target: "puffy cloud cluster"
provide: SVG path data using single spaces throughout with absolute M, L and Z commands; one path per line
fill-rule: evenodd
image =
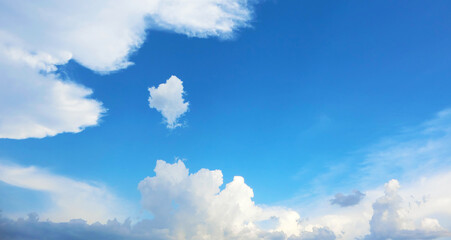
M 157 88 L 153 87 L 148 89 L 150 94 L 149 99 L 148 98 L 150 108 L 154 108 L 162 114 L 168 128 L 173 129 L 182 125 L 178 120 L 188 109 L 189 102 L 185 102 L 183 97 L 185 93 L 183 87 L 183 83 L 180 79 L 175 76 L 171 76 L 165 83 L 160 84 Z
M 0 0 L 0 138 L 20 139 L 32 137 L 39 138 L 65 132 L 78 132 L 89 126 L 96 125 L 105 110 L 98 101 L 90 98 L 91 90 L 65 80 L 54 73 L 58 65 L 66 64 L 69 60 L 73 60 L 94 71 L 105 73 L 125 68 L 131 64 L 128 58 L 131 53 L 140 47 L 145 38 L 147 28 L 164 29 L 195 37 L 204 37 L 215 36 L 225 38 L 230 37 L 238 27 L 246 26 L 251 18 L 251 7 L 247 0 L 200 0 L 196 1 L 174 0 L 140 0 L 131 2 L 123 0 L 67 1 L 48 0 L 44 1 L 14 1 Z
M 413 219 L 409 218 L 409 214 L 408 209 L 401 206 L 403 199 L 398 193 L 400 186 L 398 180 L 392 180 L 385 184 L 385 195 L 377 199 L 373 206 L 373 215 L 370 221 L 370 234 L 365 237 L 365 239 L 372 239 L 376 240 L 381 239 L 433 239 L 446 236 L 451 236 L 449 232 L 447 231 L 440 225 L 438 220 L 433 218 L 426 218 L 420 219 L 421 221 L 419 226 L 416 225 Z
M 220 188 L 223 183 L 223 178 L 221 170 L 212 170 L 202 169 L 191 175 L 182 161 L 172 164 L 159 160 L 155 169 L 156 176 L 147 178 L 140 182 L 139 186 L 142 196 L 142 206 L 153 214 L 156 227 L 168 234 L 167 239 L 296 239 L 309 239 L 302 236 L 315 236 L 319 234 L 332 233 L 320 228 L 307 231 L 301 223 L 299 213 L 283 207 L 265 207 L 256 205 L 252 200 L 253 196 L 253 191 L 244 181 L 242 177 L 236 177 L 221 190 Z
M 384 185 L 384 190 L 378 188 L 365 191 L 365 197 L 356 205 L 345 207 L 331 205 L 326 201 L 316 201 L 309 206 L 314 210 L 308 213 L 309 219 L 306 224 L 326 226 L 335 233 L 336 237 L 343 240 L 354 239 L 382 240 L 391 239 L 395 240 L 406 239 L 441 239 L 451 236 L 451 190 L 440 187 L 444 183 L 451 182 L 451 170 L 426 177 L 422 177 L 411 182 L 406 182 L 402 189 L 397 180 L 391 180 Z

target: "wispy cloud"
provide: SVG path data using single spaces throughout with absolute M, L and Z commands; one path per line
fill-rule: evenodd
M 447 109 L 437 113 L 434 118 L 411 128 L 406 128 L 402 133 L 387 138 L 383 141 L 369 149 L 369 150 L 356 172 L 355 177 L 366 183 L 381 181 L 381 175 L 385 178 L 396 178 L 406 180 L 417 178 L 420 175 L 426 175 L 445 170 L 450 169 L 451 163 L 451 109 Z
M 10 165 L 0 164 L 0 180 L 10 185 L 30 190 L 43 192 L 48 194 L 51 200 L 50 209 L 44 209 L 41 215 L 54 221 L 66 221 L 78 218 L 87 220 L 89 222 L 99 221 L 104 222 L 109 219 L 118 218 L 124 218 L 126 208 L 124 202 L 119 199 L 107 189 L 103 186 L 75 180 L 62 176 L 53 174 L 36 167 L 25 167 L 14 165 Z
M 171 76 L 166 82 L 161 84 L 157 88 L 153 87 L 148 89 L 150 94 L 149 99 L 148 98 L 150 108 L 154 108 L 161 113 L 167 125 L 167 128 L 173 129 L 182 125 L 177 121 L 181 116 L 188 111 L 189 102 L 185 102 L 184 97 L 185 93 L 183 87 L 183 83 L 180 79 L 175 76 Z
M 363 161 L 343 161 L 336 167 L 330 168 L 338 171 L 326 173 L 327 178 L 315 184 L 326 185 L 335 179 L 339 179 L 348 186 L 364 189 L 365 198 L 361 199 L 358 204 L 344 208 L 337 208 L 329 204 L 330 200 L 329 196 L 318 197 L 310 203 L 303 201 L 298 209 L 308 215 L 311 223 L 321 224 L 330 228 L 336 233 L 339 239 L 351 239 L 364 236 L 366 232 L 372 231 L 368 238 L 373 239 L 388 233 L 394 239 L 410 239 L 414 238 L 423 239 L 432 239 L 446 232 L 439 233 L 425 229 L 426 226 L 431 226 L 437 223 L 449 232 L 451 228 L 451 211 L 451 192 L 441 186 L 445 183 L 450 182 L 451 172 L 451 111 L 447 109 L 437 113 L 434 118 L 416 126 L 406 128 L 400 133 L 386 138 L 378 144 L 364 150 L 364 154 L 358 153 L 356 158 L 363 158 Z M 376 220 L 370 222 L 371 218 L 378 219 L 373 213 L 373 205 L 378 208 L 376 203 L 388 198 L 379 198 L 383 193 L 381 187 L 384 181 L 388 181 L 395 177 L 404 186 L 396 193 L 401 199 L 396 207 L 396 211 L 403 215 L 396 229 L 386 230 L 378 229 Z M 388 206 L 383 212 L 389 215 Z M 391 210 L 396 205 L 390 205 Z

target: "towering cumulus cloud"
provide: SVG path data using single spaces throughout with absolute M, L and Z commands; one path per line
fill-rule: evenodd
M 408 209 L 402 207 L 402 198 L 398 193 L 400 186 L 398 180 L 392 180 L 385 184 L 385 196 L 378 198 L 373 205 L 373 215 L 370 221 L 370 226 L 371 234 L 364 239 L 432 239 L 445 236 L 449 236 L 448 232 L 442 227 L 440 225 L 437 219 L 429 218 L 423 218 L 418 225 L 410 218 Z
M 69 81 L 63 81 L 55 71 L 58 65 L 66 64 L 70 60 L 74 60 L 86 67 L 97 72 L 106 73 L 125 68 L 132 64 L 128 59 L 129 54 L 139 48 L 145 38 L 147 28 L 164 29 L 195 37 L 205 37 L 214 36 L 224 38 L 230 37 L 235 29 L 247 25 L 251 17 L 251 10 L 246 0 L 204 0 L 196 1 L 174 0 L 139 0 L 130 2 L 125 0 L 65 1 L 50 0 L 37 2 L 32 0 L 18 1 L 0 0 L 0 138 L 24 139 L 22 138 L 51 136 L 64 132 L 78 132 L 89 126 L 96 125 L 104 110 L 100 102 L 90 98 L 91 90 Z
M 171 76 L 165 83 L 160 84 L 157 88 L 153 87 L 148 89 L 150 94 L 149 100 L 149 104 L 150 108 L 154 108 L 160 112 L 163 116 L 168 128 L 173 129 L 182 125 L 178 122 L 178 118 L 185 113 L 188 109 L 189 103 L 184 101 L 183 97 L 184 93 L 183 86 L 183 82 L 175 76 Z
M 154 215 L 153 228 L 166 233 L 166 239 L 286 239 L 290 237 L 297 239 L 306 239 L 301 236 L 317 236 L 317 234 L 326 234 L 334 236 L 328 229 L 318 228 L 308 231 L 300 224 L 300 217 L 297 212 L 283 207 L 264 207 L 256 205 L 252 200 L 253 191 L 244 181 L 242 177 L 237 176 L 220 191 L 220 187 L 224 183 L 221 170 L 212 170 L 202 169 L 191 175 L 183 162 L 179 161 L 173 165 L 160 160 L 155 168 L 156 176 L 147 178 L 141 181 L 138 188 L 141 192 L 143 207 Z

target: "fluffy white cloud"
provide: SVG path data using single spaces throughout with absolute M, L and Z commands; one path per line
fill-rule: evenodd
M 251 188 L 245 184 L 242 177 L 236 177 L 221 190 L 219 189 L 223 183 L 223 177 L 220 170 L 212 170 L 202 169 L 191 175 L 183 162 L 179 161 L 173 165 L 160 160 L 155 169 L 156 176 L 147 178 L 140 182 L 138 187 L 142 194 L 142 206 L 154 215 L 154 219 L 161 231 L 167 232 L 167 239 L 254 239 L 271 238 L 286 239 L 291 236 L 299 236 L 305 231 L 299 221 L 300 217 L 298 213 L 292 210 L 281 207 L 265 207 L 256 205 L 252 200 L 253 192 Z
M 382 240 L 391 239 L 395 240 L 404 239 L 439 239 L 450 237 L 451 221 L 451 190 L 441 187 L 443 184 L 451 181 L 451 171 L 447 171 L 427 177 L 421 177 L 410 182 L 405 182 L 401 189 L 398 180 L 392 180 L 386 183 L 383 188 L 367 189 L 364 197 L 358 204 L 344 208 L 340 206 L 330 204 L 329 197 L 315 201 L 299 210 L 305 216 L 304 223 L 306 227 L 326 227 L 334 233 L 337 239 L 343 240 L 360 239 L 378 239 Z
M 176 0 L 139 0 L 131 2 L 123 0 L 67 1 L 63 2 L 55 0 L 37 1 L 28 0 L 19 2 L 2 0 L 0 4 L 0 43 L 9 48 L 16 48 L 28 53 L 47 54 L 50 58 L 39 58 L 43 64 L 66 63 L 70 58 L 95 71 L 110 71 L 124 68 L 130 64 L 127 58 L 131 51 L 139 47 L 144 40 L 146 27 L 163 28 L 191 36 L 202 37 L 214 36 L 225 37 L 230 36 L 237 27 L 245 26 L 251 17 L 251 11 L 247 0 L 198 0 L 194 1 Z
M 104 187 L 75 180 L 62 176 L 56 175 L 35 167 L 25 167 L 10 165 L 0 164 L 0 181 L 4 182 L 10 185 L 26 189 L 43 192 L 48 194 L 51 200 L 51 207 L 40 214 L 44 217 L 56 221 L 66 221 L 77 218 L 84 219 L 90 222 L 100 221 L 104 222 L 110 219 L 124 217 L 125 208 L 124 203 L 117 198 Z
M 376 240 L 381 239 L 432 239 L 451 235 L 440 225 L 438 220 L 433 218 L 426 218 L 418 219 L 420 223 L 415 224 L 415 219 L 411 218 L 411 214 L 409 210 L 413 210 L 410 208 L 402 207 L 403 199 L 399 194 L 400 183 L 396 180 L 392 180 L 385 184 L 385 195 L 377 199 L 373 206 L 373 215 L 370 221 L 370 234 L 365 237 L 365 239 L 372 239 Z
M 326 196 L 298 204 L 298 211 L 309 217 L 308 224 L 326 226 L 334 232 L 338 239 L 361 239 L 372 231 L 375 232 L 367 238 L 376 238 L 383 233 L 376 230 L 376 219 L 371 226 L 370 222 L 373 217 L 373 205 L 381 199 L 388 199 L 382 187 L 383 183 L 395 177 L 403 186 L 396 192 L 396 196 L 400 196 L 396 210 L 402 217 L 396 220 L 402 222 L 398 225 L 392 224 L 394 228 L 387 231 L 393 239 L 402 239 L 403 234 L 410 234 L 410 239 L 434 238 L 438 232 L 425 231 L 426 226 L 433 227 L 438 223 L 446 230 L 451 230 L 451 188 L 442 187 L 451 181 L 451 147 L 451 111 L 447 109 L 439 112 L 433 119 L 414 127 L 404 130 L 402 134 L 388 139 L 371 148 L 362 164 L 363 168 L 348 165 L 343 167 L 351 170 L 343 173 L 352 176 L 353 181 L 352 186 L 364 189 L 365 196 L 358 204 L 344 208 L 334 205 L 330 205 L 330 196 Z M 338 172 L 344 168 L 331 168 Z M 322 181 L 320 185 L 331 184 Z M 334 175 L 339 178 L 348 176 Z M 396 205 L 392 204 L 391 209 Z
M 180 79 L 175 76 L 171 76 L 165 83 L 160 84 L 157 88 L 153 87 L 149 88 L 150 96 L 148 100 L 150 108 L 154 108 L 160 112 L 163 116 L 168 128 L 172 129 L 181 126 L 178 120 L 188 109 L 189 102 L 185 102 L 183 97 L 185 93 L 183 87 L 183 83 Z
M 105 225 L 97 223 L 87 224 L 82 220 L 68 220 L 75 218 L 83 218 L 90 222 L 101 221 L 105 222 L 106 217 L 113 218 L 118 207 L 115 197 L 103 188 L 48 173 L 34 167 L 23 168 L 23 167 L 0 165 L 0 180 L 11 185 L 28 189 L 47 192 L 52 196 L 54 207 L 53 211 L 41 213 L 48 221 L 40 222 L 34 213 L 26 220 L 22 219 L 14 220 L 0 217 L 0 235 L 9 237 L 5 239 L 32 239 L 37 236 L 50 236 L 49 239 L 57 239 L 66 238 L 67 232 L 78 233 L 71 239 L 187 239 L 213 239 L 217 240 L 240 239 L 246 240 L 259 239 L 335 239 L 334 233 L 326 228 L 315 226 L 303 227 L 298 212 L 279 206 L 258 206 L 252 201 L 253 191 L 244 181 L 243 177 L 236 177 L 221 190 L 223 179 L 221 171 L 203 169 L 191 175 L 182 161 L 172 164 L 159 160 L 156 165 L 154 177 L 147 177 L 139 183 L 138 188 L 142 195 L 142 206 L 154 216 L 152 220 L 142 220 L 131 226 L 128 220 L 121 224 L 116 221 L 108 221 Z M 70 221 L 55 224 L 55 221 Z
M 50 73 L 44 75 L 39 73 L 33 68 L 27 67 L 25 63 L 5 59 L 0 52 L 0 70 L 1 74 L 0 85 L 0 138 L 5 138 L 22 139 L 30 137 L 34 137 L 41 138 L 47 136 L 53 136 L 59 133 L 66 132 L 81 132 L 85 127 L 96 125 L 100 117 L 105 110 L 100 102 L 89 98 L 92 92 L 91 90 L 69 81 L 63 81 L 59 80 L 57 75 Z M 36 58 L 41 58 L 44 56 L 30 56 L 26 58 L 31 64 L 40 64 Z M 42 69 L 50 66 L 38 66 Z
M 198 0 L 194 1 L 176 0 L 140 0 L 131 2 L 123 0 L 66 1 L 48 0 L 39 2 L 30 0 L 18 1 L 0 0 L 0 94 L 2 98 L 0 102 L 0 138 L 21 138 L 51 136 L 64 132 L 77 132 L 88 126 L 96 125 L 103 111 L 99 102 L 88 98 L 92 90 L 62 80 L 56 75 L 52 74 L 60 64 L 64 64 L 72 59 L 84 66 L 97 72 L 106 73 L 125 68 L 132 64 L 127 58 L 134 50 L 138 49 L 144 40 L 148 28 L 169 30 L 195 37 L 204 37 L 215 36 L 225 38 L 231 36 L 236 28 L 246 26 L 251 17 L 250 6 L 246 0 Z

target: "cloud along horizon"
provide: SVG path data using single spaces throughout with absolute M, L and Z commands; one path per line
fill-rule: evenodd
M 87 127 L 97 125 L 106 109 L 99 100 L 91 99 L 92 90 L 69 80 L 64 80 L 55 72 L 59 65 L 63 65 L 72 60 L 93 71 L 104 74 L 127 68 L 133 63 L 129 61 L 129 55 L 140 47 L 145 40 L 147 29 L 163 29 L 193 37 L 208 37 L 231 38 L 236 29 L 247 26 L 252 16 L 252 4 L 242 0 L 206 0 L 194 1 L 172 0 L 141 0 L 137 1 L 113 0 L 64 2 L 49 0 L 45 4 L 29 0 L 25 2 L 0 1 L 0 138 L 18 139 L 41 138 L 67 132 L 78 133 Z
M 59 222 L 74 219 L 83 219 L 89 223 L 93 223 L 97 221 L 105 222 L 109 219 L 117 218 L 123 220 L 127 217 L 125 213 L 131 209 L 126 209 L 127 204 L 118 198 L 103 185 L 79 181 L 60 175 L 53 174 L 43 169 L 33 166 L 25 167 L 16 165 L 0 163 L 0 181 L 15 187 L 43 193 L 49 196 L 50 207 L 39 214 L 46 219 Z
M 148 89 L 150 94 L 148 101 L 149 101 L 149 107 L 155 109 L 161 113 L 163 117 L 166 124 L 167 128 L 172 129 L 182 126 L 183 125 L 177 121 L 182 115 L 188 111 L 189 102 L 185 102 L 184 97 L 185 93 L 183 87 L 183 83 L 180 79 L 175 76 L 171 76 L 165 83 L 160 84 L 157 88 L 151 87 Z
M 451 180 L 451 170 L 429 177 L 423 177 L 405 185 L 404 191 L 397 180 L 393 179 L 385 183 L 383 192 L 380 188 L 365 190 L 368 197 L 353 206 L 335 208 L 321 216 L 302 216 L 300 212 L 281 206 L 267 206 L 256 204 L 252 199 L 255 193 L 245 182 L 243 177 L 237 176 L 223 188 L 223 176 L 220 170 L 202 169 L 192 174 L 181 160 L 171 164 L 158 159 L 155 169 L 155 176 L 143 179 L 138 185 L 141 196 L 141 206 L 152 215 L 151 219 L 140 220 L 133 223 L 129 220 L 118 221 L 111 218 L 107 221 L 104 214 L 108 212 L 100 210 L 94 207 L 105 203 L 105 199 L 112 198 L 116 200 L 115 196 L 83 199 L 77 211 L 63 212 L 64 220 L 50 218 L 46 221 L 39 221 L 36 214 L 32 214 L 26 219 L 21 218 L 14 220 L 5 216 L 0 218 L 0 233 L 8 239 L 32 239 L 35 235 L 44 234 L 58 239 L 67 236 L 67 232 L 76 232 L 78 237 L 73 239 L 89 239 L 96 235 L 100 239 L 211 239 L 286 239 L 291 240 L 304 239 L 434 239 L 442 237 L 451 237 L 450 231 L 440 224 L 445 219 L 446 226 L 450 226 L 451 211 L 446 208 L 451 203 L 451 193 L 437 188 L 437 184 Z M 2 181 L 18 187 L 41 191 L 46 191 L 54 195 L 81 196 L 104 195 L 104 190 L 52 174 L 42 172 L 33 167 L 7 167 L 0 165 Z M 58 182 L 69 188 L 63 193 L 58 192 L 59 184 L 48 184 L 48 181 Z M 79 215 L 88 212 L 97 218 L 91 218 L 89 222 Z M 106 204 L 103 209 L 115 210 L 117 205 Z M 61 197 L 61 201 L 69 202 L 67 198 Z M 85 205 L 87 200 L 91 201 L 90 205 Z M 319 202 L 317 208 L 323 208 Z M 76 220 L 70 220 L 69 215 Z

